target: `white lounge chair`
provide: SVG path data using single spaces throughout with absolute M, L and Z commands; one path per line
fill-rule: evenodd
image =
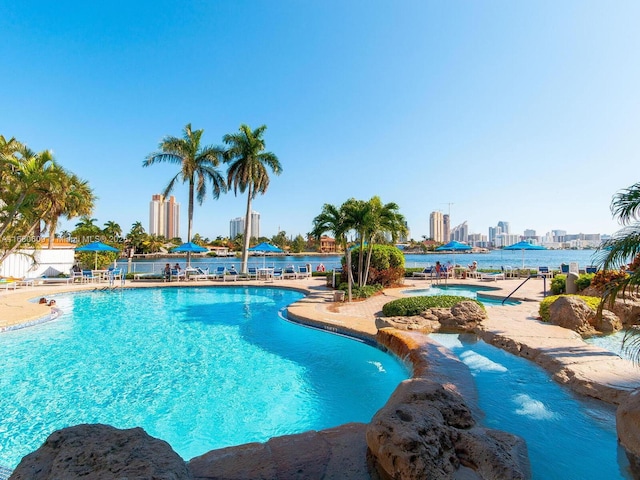
M 412 273 L 412 277 L 419 278 L 424 278 L 424 279 L 428 278 L 432 278 L 435 272 L 434 271 L 434 267 L 425 267 L 422 272 L 414 272 Z
M 539 266 L 538 269 L 538 276 L 541 277 L 548 278 L 552 278 L 553 276 L 553 272 L 551 272 L 547 266 Z
M 305 264 L 304 266 L 300 266 L 298 267 L 298 271 L 296 275 L 296 278 L 309 278 L 313 275 L 312 274 L 309 270 L 309 269 Z
M 293 278 L 293 279 L 297 278 L 296 272 L 293 266 L 286 266 L 282 274 L 282 278 L 285 279 L 289 279 Z
M 486 281 L 490 281 L 505 280 L 505 274 L 503 273 L 481 273 L 480 275 L 480 279 Z

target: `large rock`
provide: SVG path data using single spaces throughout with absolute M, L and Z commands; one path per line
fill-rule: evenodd
M 450 308 L 431 308 L 422 313 L 421 316 L 430 321 L 437 321 L 440 325 L 439 332 L 456 333 L 466 333 L 475 331 L 475 329 L 487 316 L 486 311 L 475 302 L 471 301 L 463 301 Z
M 598 332 L 611 333 L 622 329 L 622 323 L 618 317 L 611 311 L 604 310 L 599 318 L 595 311 L 590 308 L 584 300 L 579 297 L 571 296 L 561 296 L 551 304 L 549 311 L 550 315 L 550 322 L 556 325 L 573 330 L 583 336 L 591 336 L 597 334 Z
M 598 332 L 592 325 L 589 320 L 594 317 L 595 313 L 583 300 L 577 297 L 569 296 L 561 296 L 552 303 L 549 310 L 550 316 L 550 322 L 556 325 L 575 331 L 581 335 L 586 336 L 594 335 Z
M 122 430 L 106 425 L 95 424 L 91 425 L 83 424 L 59 430 L 51 434 L 39 449 L 24 457 L 12 474 L 9 480 L 73 480 L 77 479 L 106 480 L 121 479 L 192 480 L 191 473 L 182 458 L 165 442 L 150 436 L 140 428 Z
M 525 441 L 511 434 L 477 427 L 471 412 L 459 395 L 437 383 L 426 379 L 413 379 L 403 382 L 396 390 L 385 406 L 378 411 L 367 428 L 366 437 L 371 463 L 382 478 L 413 480 L 433 478 L 444 479 L 459 478 L 463 471 L 465 478 L 487 479 L 492 478 L 526 479 L 531 477 Z
M 627 454 L 635 478 L 640 478 L 640 390 L 636 390 L 623 401 L 619 406 L 616 413 L 616 422 L 617 432 L 620 443 L 624 448 Z
M 401 330 L 416 331 L 428 334 L 433 332 L 437 332 L 440 328 L 440 323 L 436 320 L 429 319 L 422 316 L 415 315 L 417 316 L 405 316 L 383 317 L 376 317 L 376 325 L 378 329 L 387 328 L 395 328 Z

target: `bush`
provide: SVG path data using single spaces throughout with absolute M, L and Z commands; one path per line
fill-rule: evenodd
M 550 307 L 558 298 L 563 297 L 576 297 L 580 298 L 585 301 L 592 310 L 596 311 L 600 303 L 601 299 L 598 297 L 585 296 L 577 295 L 553 295 L 545 298 L 540 304 L 539 310 L 539 314 L 542 320 L 549 323 L 550 317 Z
M 485 308 L 483 304 L 477 300 L 466 297 L 447 295 L 438 295 L 434 296 L 417 296 L 398 299 L 390 302 L 384 305 L 382 310 L 384 315 L 388 317 L 393 316 L 410 316 L 417 315 L 430 308 L 450 308 L 463 301 L 471 301 L 475 302 L 484 310 Z
M 576 286 L 578 290 L 578 291 L 582 291 L 590 286 L 595 275 L 596 274 L 590 273 L 588 274 L 580 274 L 577 280 L 576 281 Z
M 366 285 L 361 288 L 357 286 L 352 286 L 352 298 L 368 298 L 374 295 L 384 288 L 380 285 Z M 348 292 L 348 283 L 341 283 L 338 288 L 338 290 L 342 290 Z
M 602 270 L 595 273 L 593 278 L 591 281 L 591 285 L 597 288 L 602 288 L 606 287 L 609 283 L 616 283 L 626 278 L 628 274 L 622 270 L 618 271 L 602 271 Z
M 552 279 L 550 287 L 551 292 L 555 295 L 559 295 L 566 292 L 566 274 L 558 274 Z
M 404 277 L 405 273 L 404 265 L 405 259 L 403 254 L 397 247 L 389 245 L 372 245 L 372 252 L 368 275 L 367 284 L 370 285 L 380 284 L 384 287 L 395 285 Z M 358 279 L 358 259 L 360 248 L 356 247 L 351 251 L 352 261 L 352 268 L 354 279 Z M 343 275 L 343 281 L 346 281 L 346 271 Z M 345 260 L 343 256 L 342 263 L 344 268 Z M 366 247 L 365 249 L 365 263 L 366 261 Z

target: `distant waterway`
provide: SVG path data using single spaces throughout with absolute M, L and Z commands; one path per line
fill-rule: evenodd
M 487 253 L 447 253 L 405 254 L 405 264 L 406 268 L 434 265 L 437 260 L 443 263 L 451 262 L 464 267 L 476 261 L 479 269 L 499 269 L 504 266 L 519 268 L 523 266 L 534 269 L 540 266 L 546 266 L 552 269 L 559 269 L 562 263 L 568 264 L 575 261 L 582 270 L 587 265 L 596 264 L 595 250 L 533 250 L 525 251 L 493 250 Z M 340 266 L 342 255 L 275 255 L 271 256 L 249 256 L 249 264 L 257 266 L 282 267 L 289 265 L 299 266 L 309 264 L 315 271 L 320 263 L 328 270 Z M 184 268 L 187 258 L 172 256 L 132 260 L 129 271 L 136 272 L 161 272 L 166 263 L 173 265 L 178 262 Z M 234 266 L 238 269 L 242 260 L 238 257 L 197 257 L 193 256 L 190 263 L 194 266 L 208 267 L 213 271 L 217 265 Z M 121 266 L 127 265 L 127 259 L 120 259 L 117 263 Z

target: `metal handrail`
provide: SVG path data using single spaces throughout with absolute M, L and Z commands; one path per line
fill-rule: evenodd
M 504 305 L 505 302 L 523 285 L 529 280 L 532 278 L 537 278 L 538 274 L 531 274 L 507 296 L 502 300 L 501 304 Z M 547 277 L 543 276 L 543 296 L 546 296 L 546 278 Z

